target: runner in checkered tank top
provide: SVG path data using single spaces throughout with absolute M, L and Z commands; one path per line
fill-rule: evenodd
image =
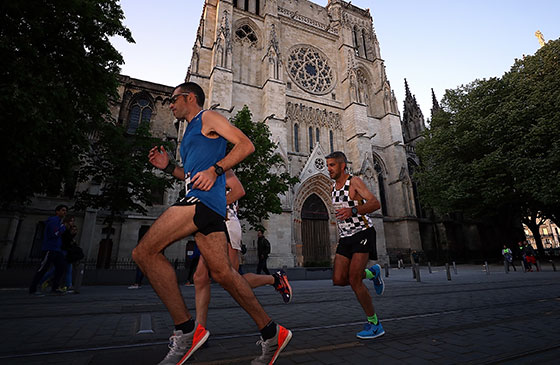
M 359 232 L 374 226 L 369 216 L 357 213 L 356 215 L 353 215 L 343 221 L 339 221 L 337 222 L 340 238 L 351 236 Z M 350 189 L 350 182 L 353 177 L 349 175 L 344 185 L 341 189 L 336 189 L 336 181 L 333 185 L 332 196 L 332 201 L 335 208 L 350 208 L 357 207 L 365 203 L 365 199 L 355 200 L 351 199 L 349 195 Z
M 353 177 L 346 171 L 347 165 L 347 159 L 343 152 L 337 151 L 326 156 L 327 167 L 330 177 L 335 181 L 331 192 L 340 238 L 335 257 L 333 273 L 333 284 L 339 286 L 351 286 L 367 317 L 367 321 L 362 331 L 358 332 L 356 336 L 361 339 L 371 339 L 382 336 L 385 332 L 376 314 L 369 291 L 362 281 L 364 277 L 373 281 L 375 291 L 379 295 L 383 294 L 384 288 L 380 266 L 376 264 L 369 268 L 366 267 L 371 255 L 373 259 L 377 259 L 376 244 L 376 233 L 371 220 L 366 214 L 376 211 L 380 208 L 380 203 L 359 177 Z

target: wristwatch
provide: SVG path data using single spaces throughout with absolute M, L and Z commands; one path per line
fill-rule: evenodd
M 351 213 L 352 211 L 352 215 L 357 215 L 358 213 L 358 211 L 357 207 L 354 206 L 353 208 L 352 206 Z
M 215 172 L 217 176 L 221 176 L 224 172 L 223 168 L 216 163 L 216 164 L 213 165 L 214 169 L 215 167 Z

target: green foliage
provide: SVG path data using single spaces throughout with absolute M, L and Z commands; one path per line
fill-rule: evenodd
M 122 24 L 124 16 L 117 0 L 98 0 L 42 1 L 30 0 L 26 1 L 3 1 L 0 13 L 0 58 L 4 64 L 0 71 L 0 114 L 2 118 L 0 138 L 5 173 L 0 180 L 0 204 L 25 203 L 34 194 L 58 189 L 65 178 L 72 175 L 81 155 L 88 147 L 87 134 L 96 129 L 108 113 L 109 100 L 116 96 L 117 81 L 116 77 L 123 59 L 110 43 L 108 37 L 118 35 L 133 43 L 130 31 Z
M 246 194 L 239 202 L 240 216 L 255 230 L 263 228 L 262 221 L 268 219 L 271 214 L 281 214 L 282 210 L 279 194 L 283 194 L 300 180 L 295 177 L 291 177 L 288 171 L 280 172 L 284 166 L 284 162 L 279 154 L 274 152 L 277 146 L 271 139 L 271 134 L 267 125 L 263 122 L 252 122 L 249 108 L 246 106 L 238 112 L 232 122 L 235 126 L 245 133 L 253 143 L 256 151 L 234 168 L 236 174 L 244 187 Z
M 532 56 L 528 56 L 516 61 L 511 70 L 499 78 L 480 80 L 453 90 L 447 90 L 442 102 L 442 110 L 434 115 L 425 140 L 418 144 L 417 151 L 423 163 L 415 178 L 419 179 L 419 191 L 421 200 L 441 213 L 462 211 L 473 217 L 479 218 L 498 215 L 505 211 L 517 211 L 527 220 L 536 218 L 538 211 L 550 217 L 558 217 L 560 198 L 560 141 L 556 136 L 560 128 L 560 39 L 549 42 Z
M 157 145 L 166 145 L 167 143 L 150 135 L 148 123 L 141 123 L 134 135 L 127 134 L 125 127 L 107 122 L 101 126 L 91 150 L 83 159 L 79 177 L 81 181 L 92 181 L 100 188 L 98 193 L 95 188 L 90 188 L 77 194 L 75 208 L 82 210 L 88 207 L 107 210 L 109 214 L 105 222 L 110 226 L 116 221 L 122 220 L 125 213 L 129 211 L 145 214 L 147 205 L 151 207 L 154 191 L 163 191 L 171 186 L 173 181 L 172 177 L 153 174 L 153 167 L 147 158 L 150 148 Z

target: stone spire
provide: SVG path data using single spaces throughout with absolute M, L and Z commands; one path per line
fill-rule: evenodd
M 406 144 L 418 138 L 425 129 L 424 118 L 419 106 L 414 95 L 411 94 L 408 84 L 405 78 L 405 96 L 403 113 L 403 117 L 401 122 L 404 141 Z
M 431 89 L 432 97 L 432 102 L 431 117 L 433 118 L 434 113 L 442 109 L 440 107 L 434 92 L 433 88 Z

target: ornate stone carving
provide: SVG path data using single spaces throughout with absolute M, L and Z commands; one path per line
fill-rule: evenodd
M 222 17 L 221 23 L 216 36 L 215 47 L 215 65 L 226 68 L 230 68 L 232 49 L 231 30 L 229 25 L 228 16 L 228 11 L 224 10 Z
M 321 51 L 314 47 L 309 45 L 295 45 L 290 51 L 287 61 L 287 70 L 290 77 L 298 86 L 309 93 L 321 95 L 328 93 L 335 87 L 335 72 L 331 67 L 328 59 Z
M 293 12 L 287 9 L 283 8 L 279 6 L 278 9 L 278 14 L 283 15 L 290 18 L 294 20 L 308 25 L 321 30 L 326 31 L 334 35 L 338 35 L 338 30 L 335 28 L 331 28 L 327 25 L 322 23 L 315 20 L 299 14 L 297 12 Z
M 306 105 L 288 102 L 286 106 L 286 115 L 289 120 L 312 126 L 326 127 L 335 130 L 342 130 L 341 121 L 341 116 L 339 113 L 329 112 L 325 109 L 314 108 L 305 106 Z

